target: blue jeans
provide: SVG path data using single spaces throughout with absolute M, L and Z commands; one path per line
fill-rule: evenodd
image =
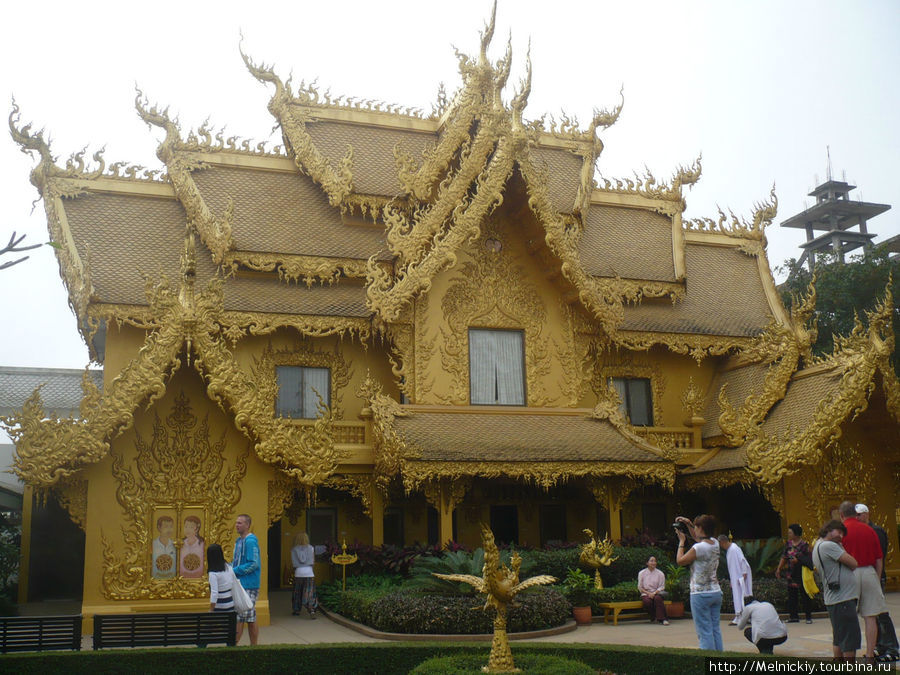
M 709 650 L 723 651 L 723 643 L 720 628 L 720 614 L 723 595 L 721 591 L 712 592 L 692 593 L 690 597 L 690 605 L 700 649 Z

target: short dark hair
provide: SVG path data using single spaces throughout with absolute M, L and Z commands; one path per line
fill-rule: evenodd
M 798 537 L 802 536 L 803 532 L 803 528 L 798 523 L 793 523 L 788 526 L 788 529 L 793 531 Z
M 694 520 L 694 526 L 701 528 L 706 536 L 710 538 L 716 538 L 717 522 L 714 516 L 706 514 L 698 515 Z
M 840 504 L 839 509 L 841 516 L 845 518 L 852 517 L 856 517 L 855 502 L 849 500 L 845 500 Z
M 207 564 L 209 572 L 224 572 L 226 569 L 224 556 L 222 548 L 219 544 L 210 544 L 207 549 Z
M 819 532 L 819 537 L 822 538 L 826 537 L 831 530 L 840 530 L 844 536 L 847 532 L 846 527 L 841 521 L 837 520 L 832 520 L 825 523 L 822 527 Z
M 743 602 L 744 606 L 746 606 L 752 603 L 757 601 L 752 595 L 748 595 L 743 598 Z

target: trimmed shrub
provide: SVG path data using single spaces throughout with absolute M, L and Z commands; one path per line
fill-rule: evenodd
M 636 581 L 624 581 L 612 587 L 594 590 L 592 593 L 592 607 L 597 608 L 598 603 L 605 602 L 614 602 L 635 601 L 640 599 L 640 595 L 637 588 L 637 582 Z
M 600 572 L 604 586 L 614 586 L 624 581 L 636 581 L 638 573 L 646 567 L 646 561 L 652 556 L 656 557 L 659 568 L 665 569 L 666 565 L 673 561 L 669 553 L 662 549 L 655 547 L 626 547 L 614 546 L 614 554 L 618 559 L 608 567 L 601 568 Z
M 554 576 L 560 583 L 566 578 L 568 569 L 579 567 L 580 548 L 560 549 L 551 550 L 535 550 L 522 553 L 523 564 L 527 561 L 531 566 L 530 571 L 531 575 L 544 574 Z
M 514 666 L 530 675 L 595 675 L 596 669 L 582 662 L 557 656 L 524 654 L 520 656 L 514 656 Z M 438 657 L 429 659 L 410 671 L 410 675 L 482 675 L 483 667 L 487 665 L 487 661 L 482 655 L 466 654 Z
M 319 601 L 323 606 L 361 623 L 368 623 L 368 615 L 371 604 L 380 598 L 397 590 L 400 582 L 399 578 L 380 575 L 362 575 L 347 578 L 347 591 L 342 591 L 342 584 L 340 580 L 324 583 L 316 587 Z
M 788 609 L 788 590 L 786 581 L 769 578 L 753 578 L 753 595 L 756 600 L 770 602 L 781 613 L 786 613 Z M 723 593 L 723 599 L 722 614 L 730 614 L 734 612 L 733 598 L 729 581 L 720 581 Z M 820 592 L 812 600 L 813 611 L 825 611 L 823 596 Z
M 402 592 L 394 592 L 377 599 L 367 608 L 368 618 L 367 624 L 383 632 L 422 634 L 483 634 L 492 632 L 494 612 L 483 611 L 484 601 L 481 596 L 458 596 L 418 595 Z M 539 630 L 561 625 L 568 619 L 570 608 L 568 601 L 554 588 L 536 588 L 517 596 L 517 605 L 510 608 L 508 616 L 508 632 Z

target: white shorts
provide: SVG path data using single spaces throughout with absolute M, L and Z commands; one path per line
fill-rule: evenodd
M 858 607 L 858 615 L 865 617 L 875 616 L 888 611 L 884 596 L 878 576 L 876 574 L 874 567 L 870 566 L 856 568 L 854 573 L 858 580 L 860 587 L 860 591 Z

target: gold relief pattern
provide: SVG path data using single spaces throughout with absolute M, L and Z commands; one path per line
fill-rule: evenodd
M 65 509 L 71 519 L 81 530 L 85 532 L 87 516 L 87 494 L 88 486 L 86 480 L 69 480 L 62 481 L 52 488 L 52 492 L 61 506 Z
M 426 293 L 415 300 L 413 313 L 415 320 L 413 331 L 415 342 L 413 346 L 415 367 L 413 375 L 415 386 L 413 393 L 409 400 L 417 404 L 422 401 L 420 394 L 428 393 L 444 403 L 449 402 L 449 398 L 442 397 L 434 385 L 433 378 L 426 377 L 428 365 L 432 360 L 435 352 L 438 335 L 436 330 L 429 338 L 428 334 L 430 324 L 428 312 L 429 297 Z
M 274 379 L 276 366 L 291 366 L 322 367 L 330 369 L 331 402 L 330 409 L 331 417 L 335 420 L 343 420 L 343 398 L 345 390 L 352 376 L 352 372 L 343 356 L 340 343 L 336 342 L 332 351 L 317 350 L 309 339 L 300 339 L 293 347 L 272 351 L 271 346 L 264 351 L 256 366 L 257 375 L 267 368 Z M 269 400 L 274 415 L 277 396 L 277 385 L 274 394 Z
M 117 484 L 116 498 L 126 517 L 122 529 L 124 552 L 116 553 L 110 540 L 101 532 L 103 556 L 102 592 L 108 600 L 164 599 L 206 597 L 206 584 L 179 577 L 167 580 L 155 579 L 150 576 L 146 559 L 150 550 L 152 517 L 156 508 L 174 508 L 178 514 L 185 508 L 202 508 L 206 514 L 210 539 L 226 546 L 234 540 L 231 517 L 241 495 L 240 484 L 246 473 L 249 448 L 239 454 L 231 467 L 225 461 L 225 431 L 217 443 L 210 442 L 208 417 L 200 420 L 195 416 L 184 393 L 176 397 L 172 411 L 163 423 L 156 415 L 151 439 L 147 442 L 135 431 L 136 458 L 127 467 L 123 453 L 112 451 L 112 472 Z
M 592 363 L 590 357 L 594 336 L 590 334 L 593 329 L 579 311 L 570 305 L 566 305 L 563 310 L 565 321 L 565 327 L 561 342 L 554 340 L 557 357 L 562 367 L 562 374 L 560 382 L 560 388 L 570 407 L 577 407 L 592 377 Z
M 765 498 L 780 515 L 784 516 L 785 512 L 784 495 L 784 487 L 783 482 L 773 484 L 756 485 L 760 490 Z
M 688 167 L 678 167 L 669 183 L 658 181 L 647 168 L 644 176 L 635 173 L 635 179 L 615 179 L 611 180 L 601 177 L 604 184 L 601 189 L 608 192 L 640 195 L 648 198 L 672 202 L 674 206 L 664 209 L 665 215 L 673 215 L 684 211 L 685 206 L 682 194 L 682 188 L 696 183 L 700 178 L 702 171 L 702 154 Z
M 689 377 L 688 385 L 682 393 L 680 401 L 681 401 L 682 409 L 686 416 L 686 419 L 690 420 L 701 415 L 705 402 L 705 398 L 702 391 L 694 382 L 693 377 Z
M 271 526 L 283 516 L 294 501 L 295 493 L 295 485 L 288 476 L 279 473 L 273 480 L 268 481 L 268 506 L 267 510 L 268 522 L 268 526 Z
M 588 485 L 590 491 L 596 502 L 602 506 L 607 507 L 611 500 L 613 508 L 620 509 L 627 500 L 632 491 L 637 487 L 639 483 L 632 479 L 624 477 L 620 478 L 611 477 L 604 480 L 591 480 Z M 665 484 L 671 489 L 672 484 Z
M 550 355 L 542 333 L 547 314 L 536 288 L 527 281 L 527 273 L 520 267 L 516 267 L 503 252 L 495 253 L 483 247 L 476 247 L 475 258 L 462 266 L 459 277 L 449 287 L 442 301 L 442 308 L 446 321 L 446 329 L 442 328 L 444 339 L 441 348 L 441 361 L 453 384 L 451 403 L 468 404 L 469 390 L 468 328 L 501 328 L 520 329 L 524 331 L 526 383 L 528 405 L 541 406 L 549 403 L 543 380 L 550 371 Z M 491 227 L 490 236 L 502 240 L 502 235 Z
M 160 111 L 154 106 L 150 108 L 146 99 L 142 100 L 142 93 L 138 90 L 135 101 L 135 107 L 142 120 L 149 125 L 153 125 L 165 130 L 166 136 L 157 149 L 157 155 L 165 164 L 177 198 L 186 210 L 189 224 L 196 229 L 202 240 L 212 253 L 213 261 L 218 265 L 222 264 L 227 253 L 234 248 L 234 242 L 232 237 L 233 201 L 229 198 L 225 211 L 221 216 L 216 216 L 206 204 L 196 184 L 191 175 L 192 171 L 204 168 L 204 165 L 186 154 L 177 152 L 176 148 L 180 142 L 180 134 L 177 123 L 168 118 L 167 110 Z
M 869 327 L 867 332 L 858 318 L 852 333 L 846 337 L 836 336 L 834 352 L 827 362 L 842 375 L 837 397 L 821 400 L 817 405 L 812 419 L 806 428 L 801 430 L 789 429 L 779 437 L 767 436 L 761 423 L 752 430 L 747 444 L 748 468 L 755 478 L 764 483 L 774 483 L 784 476 L 821 461 L 822 453 L 842 435 L 841 425 L 867 408 L 869 396 L 874 388 L 876 373 L 880 373 L 886 392 L 898 389 L 897 379 L 889 359 L 894 347 L 894 338 L 891 322 L 893 300 L 888 287 L 884 300 L 871 312 L 867 312 Z M 897 398 L 887 398 L 889 412 L 898 420 L 900 412 L 896 406 Z
M 426 481 L 420 484 L 412 484 L 404 475 L 404 487 L 408 493 L 418 488 L 424 493 L 427 502 L 440 512 L 451 512 L 462 503 L 466 495 L 470 491 L 473 481 L 472 477 L 449 481 L 443 480 Z
M 419 455 L 404 442 L 394 428 L 393 421 L 395 417 L 405 416 L 398 402 L 384 394 L 379 384 L 368 375 L 357 393 L 359 397 L 367 401 L 372 414 L 372 424 L 375 452 L 374 473 L 377 487 L 386 492 L 392 478 L 399 475 L 406 458 Z
M 888 509 L 880 507 L 874 480 L 877 473 L 876 467 L 865 459 L 865 453 L 857 446 L 836 442 L 823 450 L 821 460 L 816 464 L 804 467 L 799 474 L 805 500 L 805 522 L 800 522 L 801 526 L 812 532 L 817 532 L 821 525 L 830 519 L 830 510 L 847 499 L 868 504 L 875 513 L 885 513 Z
M 397 382 L 400 390 L 410 400 L 415 400 L 415 366 L 416 346 L 414 341 L 415 326 L 411 324 L 392 323 L 386 325 L 385 332 L 390 342 L 390 348 L 388 352 L 388 357 L 391 367 L 391 371 Z
M 748 471 L 742 468 L 685 475 L 680 475 L 677 480 L 677 487 L 691 491 L 722 488 L 738 484 L 748 486 L 752 483 L 752 477 Z
M 335 284 L 341 277 L 352 278 L 365 278 L 367 265 L 365 260 L 332 258 L 328 257 L 249 252 L 229 252 L 224 261 L 225 268 L 233 270 L 241 267 L 260 272 L 272 272 L 277 270 L 280 279 L 285 282 L 294 283 L 302 282 L 308 287 L 318 284 Z
M 408 459 L 403 466 L 403 484 L 409 491 L 417 489 L 428 481 L 440 479 L 459 480 L 468 477 L 486 479 L 510 478 L 532 483 L 544 489 L 548 489 L 572 479 L 622 476 L 639 480 L 643 483 L 654 482 L 670 489 L 675 482 L 674 464 L 660 462 L 529 462 L 507 463 L 475 462 L 424 462 Z
M 374 478 L 371 474 L 336 474 L 329 477 L 325 482 L 323 486 L 350 493 L 354 499 L 358 500 L 366 517 L 372 518 L 372 506 L 373 490 L 377 489 Z

